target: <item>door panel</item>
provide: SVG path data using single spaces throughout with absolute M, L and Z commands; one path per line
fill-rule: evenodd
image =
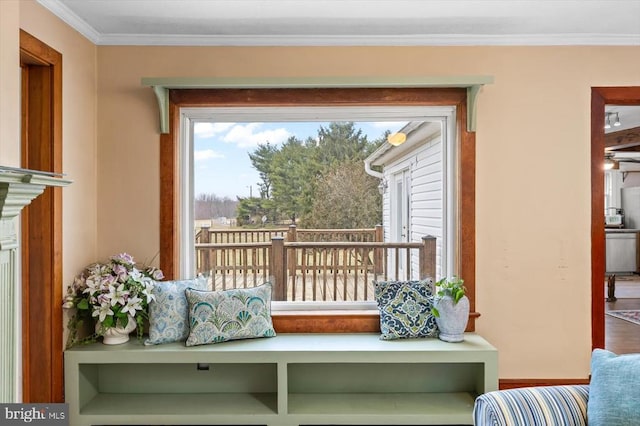
M 410 170 L 406 169 L 393 174 L 393 184 L 394 190 L 392 194 L 392 214 L 391 218 L 392 228 L 392 242 L 410 242 L 411 238 L 410 232 L 411 196 L 411 185 Z M 391 259 L 391 271 L 398 271 L 397 279 L 402 280 L 408 279 L 408 273 L 407 262 L 410 261 L 405 250 L 400 250 L 397 261 L 394 255 Z

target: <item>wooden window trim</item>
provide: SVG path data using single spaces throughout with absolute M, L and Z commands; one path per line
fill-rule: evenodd
M 179 187 L 178 163 L 179 141 L 179 109 L 187 107 L 270 107 L 305 106 L 456 106 L 458 155 L 458 207 L 459 223 L 457 247 L 459 274 L 465 279 L 471 312 L 468 331 L 475 331 L 475 319 L 479 316 L 475 309 L 475 133 L 467 131 L 467 90 L 463 88 L 325 88 L 321 89 L 170 89 L 169 94 L 169 133 L 160 135 L 160 190 L 161 194 L 160 219 L 160 266 L 169 280 L 179 277 L 179 241 L 178 237 Z M 336 314 L 274 314 L 274 325 L 277 332 L 362 332 L 379 330 L 379 317 L 375 314 Z

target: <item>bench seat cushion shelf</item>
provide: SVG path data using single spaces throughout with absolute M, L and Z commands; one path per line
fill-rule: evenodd
M 221 344 L 186 347 L 179 342 L 147 347 L 136 341 L 113 347 L 97 344 L 75 347 L 65 352 L 65 389 L 70 411 L 70 423 L 79 426 L 95 424 L 206 424 L 210 425 L 259 424 L 263 425 L 350 424 L 472 424 L 473 402 L 477 395 L 497 389 L 497 350 L 481 337 L 468 332 L 463 343 L 451 344 L 435 339 L 409 339 L 381 341 L 378 334 L 283 334 L 267 339 L 238 340 Z

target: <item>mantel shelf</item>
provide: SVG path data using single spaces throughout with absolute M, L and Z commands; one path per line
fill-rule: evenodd
M 19 215 L 22 209 L 34 199 L 43 193 L 47 186 L 59 187 L 69 185 L 71 181 L 59 178 L 50 173 L 31 170 L 0 167 L 0 250 L 12 249 L 17 247 L 17 238 L 12 220 Z

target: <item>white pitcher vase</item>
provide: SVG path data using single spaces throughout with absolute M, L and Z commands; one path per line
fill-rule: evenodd
M 102 323 L 96 323 L 96 333 L 100 335 L 102 331 L 103 343 L 109 345 L 113 345 L 125 343 L 129 340 L 129 335 L 137 326 L 135 318 L 129 314 L 128 319 L 127 327 L 123 327 L 119 325 L 115 327 L 110 327 L 103 330 L 102 329 Z

